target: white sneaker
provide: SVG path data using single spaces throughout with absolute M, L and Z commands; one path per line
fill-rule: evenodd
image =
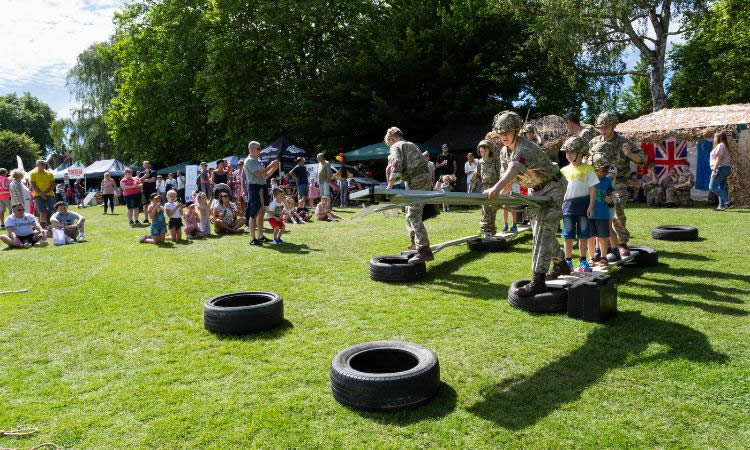
M 71 238 L 66 236 L 65 241 L 66 244 L 70 244 L 75 243 L 75 240 Z
M 32 247 L 32 244 L 28 242 L 27 242 L 22 245 L 23 247 L 23 248 L 27 249 Z
M 84 242 L 85 240 L 85 239 L 83 235 L 79 235 L 76 240 L 78 241 L 76 242 Z

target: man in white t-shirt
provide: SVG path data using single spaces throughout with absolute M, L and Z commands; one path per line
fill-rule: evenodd
M 9 247 L 20 248 L 29 248 L 33 245 L 38 246 L 48 245 L 46 241 L 47 237 L 46 231 L 36 222 L 36 218 L 30 214 L 26 214 L 23 204 L 18 204 L 12 205 L 12 214 L 5 220 L 5 224 L 7 235 L 0 235 L 0 240 Z
M 476 161 L 473 153 L 469 152 L 467 155 L 467 161 L 464 169 L 466 176 L 466 184 L 467 192 L 472 192 L 471 188 L 473 177 L 476 172 L 477 168 L 477 161 Z

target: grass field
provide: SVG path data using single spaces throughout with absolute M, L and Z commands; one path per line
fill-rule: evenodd
M 659 249 L 661 265 L 652 269 L 619 269 L 619 316 L 605 325 L 576 321 L 561 315 L 533 315 L 510 307 L 505 300 L 510 282 L 530 276 L 530 235 L 520 239 L 507 253 L 476 254 L 461 246 L 443 250 L 429 266 L 426 280 L 412 285 L 388 285 L 368 280 L 369 257 L 395 253 L 408 245 L 403 219 L 373 215 L 358 221 L 290 226 L 283 246 L 249 247 L 247 235 L 206 239 L 162 248 L 137 243 L 136 236 L 146 231 L 128 228 L 122 206 L 115 216 L 102 216 L 99 208 L 80 210 L 87 218 L 87 244 L 0 252 L 3 290 L 30 288 L 29 293 L 0 295 L 0 431 L 22 426 L 36 426 L 40 432 L 29 438 L 0 437 L 0 447 L 28 447 L 48 440 L 64 447 L 303 447 L 307 448 L 514 447 L 708 447 L 746 448 L 750 446 L 750 239 L 748 210 L 654 209 L 632 206 L 627 211 L 634 242 Z M 339 405 L 331 396 L 327 372 L 333 355 L 352 344 L 381 339 L 399 339 L 426 345 L 440 357 L 442 385 L 438 398 L 421 408 L 392 414 L 360 413 Z M 239 290 L 272 290 L 284 296 L 286 322 L 280 329 L 244 338 L 217 337 L 203 329 L 203 302 L 214 295 Z M 444 214 L 426 224 L 434 243 L 470 234 L 478 229 L 479 211 L 466 209 Z M 649 228 L 665 224 L 696 225 L 702 237 L 698 242 L 653 241 Z

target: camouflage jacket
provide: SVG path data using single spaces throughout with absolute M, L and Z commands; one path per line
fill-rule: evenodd
M 515 149 L 510 156 L 509 167 L 515 168 L 519 173 L 517 177 L 518 182 L 522 187 L 538 190 L 545 186 L 552 181 L 558 181 L 563 178 L 558 167 L 552 163 L 543 150 L 536 144 L 523 137 L 518 136 Z M 507 146 L 501 150 L 501 154 L 507 151 Z
M 637 146 L 631 141 L 615 131 L 615 138 L 608 141 L 614 145 L 615 153 L 608 158 L 616 168 L 617 173 L 615 183 L 625 183 L 630 176 L 631 170 L 631 159 L 626 156 L 623 151 L 623 146 L 628 143 L 631 153 L 633 153 L 635 158 L 632 162 L 636 164 L 645 164 L 647 161 L 647 157 L 641 148 Z M 605 141 L 602 136 L 595 136 L 589 143 L 589 148 L 593 148 L 597 143 Z M 590 153 L 589 158 L 592 156 Z
M 486 159 L 482 158 L 478 161 L 476 174 L 472 180 L 472 189 L 473 191 L 478 184 L 483 189 L 487 189 L 496 184 L 503 172 L 500 159 L 494 155 Z
M 642 178 L 641 181 L 644 190 L 648 190 L 652 189 L 660 184 L 658 179 L 655 173 L 654 174 L 650 173 L 646 173 Z
M 588 143 L 595 137 L 599 136 L 598 131 L 593 127 L 589 125 L 583 125 L 581 130 L 576 134 L 583 139 Z
M 675 186 L 685 184 L 689 186 L 677 188 L 683 190 L 689 190 L 693 187 L 695 182 L 693 174 L 689 171 L 682 173 L 675 182 Z
M 428 179 L 428 183 L 431 178 L 427 162 L 423 155 L 421 150 L 414 144 L 410 142 L 401 140 L 391 146 L 388 158 L 388 165 L 390 168 L 389 182 L 397 183 L 400 181 L 410 182 L 419 179 L 421 182 L 425 175 Z

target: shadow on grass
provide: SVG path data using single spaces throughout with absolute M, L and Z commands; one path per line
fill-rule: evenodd
M 510 430 L 520 430 L 533 425 L 566 403 L 578 400 L 584 391 L 612 369 L 650 362 L 680 359 L 703 363 L 725 363 L 730 359 L 725 355 L 714 351 L 703 333 L 678 323 L 645 317 L 638 312 L 620 312 L 609 324 L 598 327 L 588 337 L 581 347 L 567 355 L 541 368 L 531 375 L 509 377 L 482 390 L 483 399 L 468 409 L 474 414 Z M 653 343 L 659 343 L 669 349 L 656 355 L 628 362 L 629 356 L 643 353 Z
M 689 253 L 678 252 L 662 251 L 660 249 L 659 254 L 660 257 L 678 259 L 684 260 L 703 261 L 712 261 L 713 259 L 701 254 Z
M 747 310 L 708 302 L 731 303 L 741 305 L 745 304 L 750 290 L 736 287 L 728 287 L 717 285 L 715 280 L 728 280 L 736 283 L 740 282 L 750 285 L 750 275 L 736 274 L 699 269 L 683 268 L 674 269 L 664 263 L 657 266 L 646 268 L 629 268 L 613 273 L 613 277 L 622 285 L 631 281 L 636 286 L 652 290 L 655 295 L 650 295 L 641 293 L 635 294 L 620 290 L 618 293 L 621 298 L 654 303 L 694 307 L 710 313 L 722 314 L 736 316 L 746 316 L 750 314 Z M 703 279 L 699 282 L 692 282 L 679 280 L 673 281 L 650 278 L 649 274 L 668 274 L 673 276 Z M 700 296 L 702 301 L 691 300 L 682 298 L 687 293 Z
M 213 333 L 219 340 L 240 341 L 246 341 L 269 340 L 277 339 L 282 337 L 295 327 L 288 319 L 283 319 L 281 323 L 276 327 L 272 329 L 242 336 L 222 334 Z
M 449 414 L 455 410 L 457 399 L 457 393 L 452 387 L 444 382 L 441 382 L 437 396 L 427 403 L 419 407 L 391 412 L 372 412 L 353 410 L 362 417 L 384 424 L 402 426 L 410 425 L 425 420 L 432 420 L 441 418 Z
M 480 298 L 486 300 L 493 300 L 504 297 L 507 287 L 499 283 L 492 283 L 487 277 L 459 274 L 455 274 L 461 267 L 470 262 L 485 258 L 487 252 L 467 251 L 452 259 L 444 261 L 429 267 L 425 279 L 415 286 L 421 289 L 437 289 L 448 294 L 460 295 L 469 298 Z
M 308 254 L 312 252 L 320 252 L 323 250 L 316 248 L 312 248 L 305 244 L 298 244 L 287 241 L 283 241 L 285 242 L 281 244 L 275 244 L 265 245 L 262 247 L 274 250 L 283 254 Z

